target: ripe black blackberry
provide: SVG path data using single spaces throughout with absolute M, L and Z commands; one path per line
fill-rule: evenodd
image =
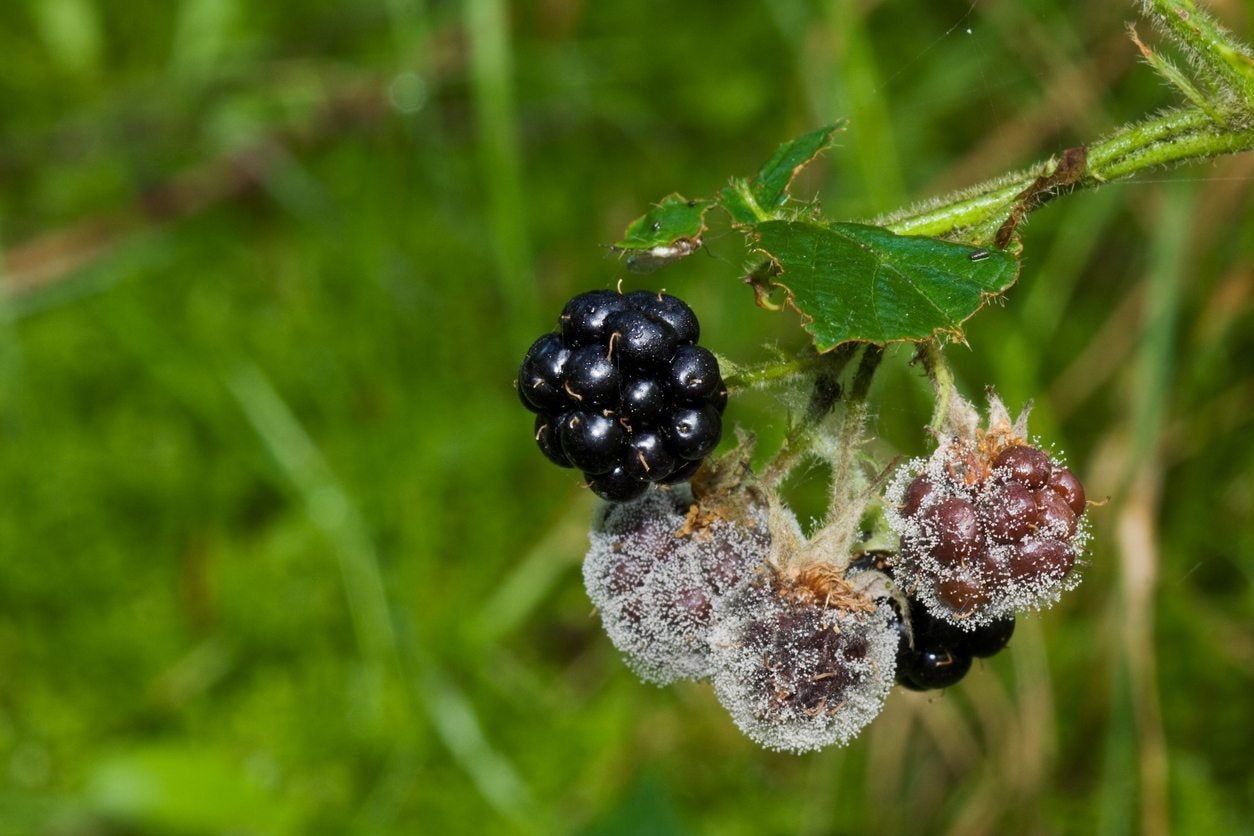
M 918 600 L 909 599 L 909 628 L 894 606 L 898 636 L 896 676 L 897 683 L 911 690 L 929 690 L 946 688 L 959 682 L 970 669 L 974 657 L 990 657 L 1005 647 L 1014 631 L 1014 618 L 1007 618 L 967 632 L 932 616 Z
M 516 383 L 523 406 L 537 414 L 534 436 L 543 454 L 557 465 L 582 470 L 591 489 L 606 500 L 627 501 L 642 495 L 650 483 L 672 484 L 688 480 L 720 440 L 727 394 L 715 355 L 696 344 L 701 329 L 693 311 L 679 298 L 649 291 L 619 292 L 599 289 L 576 296 L 566 304 L 559 319 L 560 330 L 537 338 L 522 361 Z

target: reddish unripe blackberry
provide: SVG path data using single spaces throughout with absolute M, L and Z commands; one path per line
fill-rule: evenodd
M 1075 534 L 1077 524 L 1075 516 L 1064 497 L 1048 488 L 1042 488 L 1034 493 L 1036 507 L 1034 516 L 1035 528 L 1067 540 Z
M 622 501 L 639 496 L 650 483 L 675 484 L 691 477 L 720 441 L 727 395 L 714 354 L 694 344 L 700 332 L 695 313 L 675 296 L 644 291 L 623 295 L 613 291 L 591 291 L 572 298 L 561 313 L 561 331 L 541 336 L 528 350 L 515 381 L 522 406 L 538 414 L 534 437 L 543 454 L 557 465 L 581 468 L 591 489 L 607 500 Z
M 936 493 L 932 481 L 925 475 L 921 475 L 914 478 L 909 484 L 906 489 L 900 511 L 903 516 L 912 517 L 927 504 Z
M 750 508 L 748 522 L 737 523 L 716 513 L 694 528 L 688 515 L 694 499 L 686 487 L 669 492 L 653 491 L 633 501 L 606 507 L 593 528 L 590 547 L 583 564 L 584 583 L 609 638 L 641 678 L 661 685 L 680 678 L 703 678 L 709 674 L 709 635 L 721 602 L 747 584 L 767 557 L 770 545 L 763 509 Z
M 991 594 L 984 579 L 965 575 L 955 575 L 939 578 L 935 585 L 935 596 L 950 611 L 958 617 L 965 617 L 971 615 L 990 601 Z
M 892 574 L 900 587 L 925 604 L 929 612 L 971 632 L 1018 612 L 1047 605 L 1078 580 L 1072 568 L 1087 536 L 1080 524 L 1085 505 L 1083 489 L 1075 475 L 1040 449 L 999 436 L 967 441 L 950 438 L 927 460 L 916 460 L 901 470 L 886 493 L 888 522 L 901 537 L 901 550 L 892 563 Z

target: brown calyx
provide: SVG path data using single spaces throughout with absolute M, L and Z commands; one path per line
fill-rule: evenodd
M 1030 446 L 1027 441 L 1011 427 L 986 430 L 978 430 L 974 441 L 966 441 L 954 444 L 949 452 L 946 470 L 951 479 L 960 484 L 972 486 L 982 483 L 988 479 L 991 474 L 993 463 L 1004 450 L 1011 447 L 1022 445 Z
M 873 601 L 863 593 L 857 590 L 846 580 L 842 571 L 830 564 L 815 562 L 784 570 L 777 574 L 776 588 L 780 597 L 805 605 L 813 605 L 853 612 L 874 612 L 876 607 Z

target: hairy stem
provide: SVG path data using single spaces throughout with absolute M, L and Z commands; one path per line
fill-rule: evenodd
M 1085 175 L 1075 184 L 1074 189 L 1092 188 L 1154 168 L 1254 149 L 1254 129 L 1233 128 L 1216 122 L 1201 108 L 1186 108 L 1172 111 L 1124 127 L 1089 148 Z M 940 198 L 921 207 L 884 216 L 875 222 L 899 234 L 947 237 L 978 243 L 986 242 L 1014 205 L 1020 194 L 1039 176 L 1053 171 L 1057 161 L 1050 159 L 1025 170 L 1000 177 Z
M 736 370 L 724 378 L 724 383 L 732 393 L 740 390 L 786 382 L 813 371 L 831 362 L 831 356 L 808 351 L 802 354 L 786 360 L 769 362 L 759 365 Z
M 779 450 L 763 472 L 762 480 L 766 485 L 777 486 L 786 477 L 798 460 L 808 452 L 810 436 L 815 428 L 825 419 L 841 398 L 840 376 L 858 349 L 857 344 L 851 343 L 840 347 L 828 354 L 815 356 L 819 370 L 815 377 L 810 400 L 802 417 L 790 431 Z
M 872 493 L 867 490 L 867 480 L 859 465 L 859 458 L 870 414 L 866 401 L 868 392 L 883 355 L 883 348 L 869 344 L 864 350 L 848 394 L 834 446 L 826 455 L 831 467 L 831 488 L 828 511 L 823 527 L 813 536 L 808 548 L 810 555 L 843 569 L 848 565 L 859 537 L 859 525 Z
M 948 420 L 949 410 L 955 389 L 954 376 L 939 344 L 935 340 L 920 345 L 918 357 L 934 387 L 934 405 L 933 414 L 928 426 L 929 432 L 934 436 L 938 436 Z

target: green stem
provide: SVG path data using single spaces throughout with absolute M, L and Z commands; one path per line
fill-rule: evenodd
M 825 365 L 831 360 L 829 355 L 808 352 L 786 360 L 768 362 L 760 365 L 737 370 L 726 376 L 724 382 L 730 392 L 750 388 L 786 382 Z
M 1254 128 L 1239 129 L 1215 123 L 1200 107 L 1172 111 L 1125 127 L 1089 148 L 1086 173 L 1074 188 L 1093 188 L 1146 170 L 1182 162 L 1202 160 L 1221 155 L 1254 149 Z M 950 236 L 975 242 L 981 240 L 1005 218 L 1021 192 L 1043 173 L 1051 172 L 1055 164 L 1052 160 L 943 197 L 921 208 L 887 216 L 875 222 L 899 234 L 939 237 Z
M 812 358 L 820 368 L 815 377 L 811 399 L 803 416 L 791 429 L 777 453 L 763 471 L 762 482 L 768 485 L 778 485 L 792 469 L 795 464 L 809 450 L 809 441 L 813 430 L 825 419 L 841 398 L 839 378 L 857 350 L 857 344 L 850 343 L 836 349 L 832 352 Z
M 935 398 L 933 414 L 927 429 L 934 435 L 938 437 L 948 418 L 950 406 L 955 389 L 954 376 L 939 344 L 935 341 L 930 341 L 920 346 L 919 357 L 934 388 Z

